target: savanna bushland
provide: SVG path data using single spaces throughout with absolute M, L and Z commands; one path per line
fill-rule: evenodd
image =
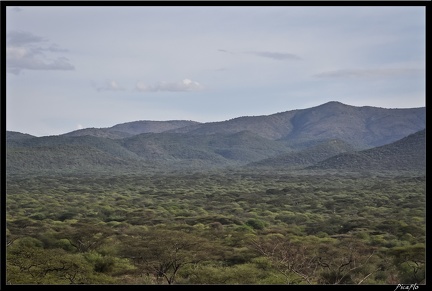
M 374 284 L 425 283 L 425 174 L 412 172 L 398 173 L 342 173 L 327 171 L 300 171 L 284 172 L 249 170 L 228 170 L 205 172 L 128 174 L 124 175 L 86 175 L 10 177 L 7 182 L 7 237 L 6 284 Z

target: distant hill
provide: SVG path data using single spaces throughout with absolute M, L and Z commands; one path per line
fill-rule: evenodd
M 18 140 L 6 140 L 6 170 L 8 174 L 43 173 L 69 173 L 73 172 L 82 173 L 88 173 L 125 170 L 136 170 L 142 168 L 141 164 L 137 155 L 125 149 L 115 141 L 110 139 L 91 136 L 68 137 L 64 136 L 48 136 L 44 137 L 29 138 Z
M 159 121 L 147 121 L 137 121 L 118 124 L 108 128 L 90 128 L 82 129 L 63 134 L 65 136 L 83 136 L 88 135 L 92 136 L 109 138 L 114 139 L 119 139 L 139 134 L 146 133 L 159 133 L 188 126 L 201 124 L 194 121 L 181 120 Z
M 308 169 L 331 169 L 356 171 L 363 170 L 399 170 L 412 171 L 410 170 L 422 171 L 426 171 L 426 130 L 423 129 L 397 141 L 386 145 L 366 150 L 350 153 L 343 153 L 317 163 Z
M 306 109 L 287 111 L 265 116 L 247 116 L 219 122 L 201 123 L 193 121 L 172 120 L 168 121 L 140 121 L 118 124 L 108 128 L 88 128 L 54 136 L 37 137 L 17 132 L 6 131 L 6 173 L 49 173 L 131 171 L 176 170 L 195 169 L 202 170 L 238 166 L 275 168 L 282 169 L 351 169 L 355 170 L 382 169 L 420 169 L 425 167 L 425 107 L 406 109 L 388 109 L 373 107 L 355 107 L 336 102 L 329 102 L 322 105 Z
M 54 146 L 24 147 L 6 148 L 6 168 L 7 174 L 34 174 L 38 175 L 45 174 L 67 174 L 71 173 L 88 174 L 120 172 L 135 172 L 145 168 L 146 165 L 140 163 L 136 160 L 117 157 L 96 148 L 84 145 L 68 145 L 61 144 Z
M 90 147 L 118 158 L 135 159 L 139 158 L 137 155 L 129 151 L 120 145 L 117 141 L 106 138 L 97 137 L 91 136 L 79 136 L 75 137 L 67 136 L 47 136 L 45 137 L 41 137 L 30 139 L 25 139 L 18 142 L 17 141 L 13 142 L 15 147 L 35 148 L 47 147 L 54 148 L 57 146 L 70 146 L 72 145 L 77 146 Z M 7 141 L 7 145 L 10 143 Z
M 390 109 L 366 106 L 362 107 L 357 107 L 343 104 L 339 102 L 329 102 L 322 105 L 306 109 L 289 111 L 263 116 L 246 116 L 220 122 L 205 123 L 190 127 L 185 127 L 169 131 L 201 135 L 205 134 L 226 133 L 233 133 L 246 130 L 268 139 L 283 140 L 291 147 L 301 149 L 331 139 L 339 139 L 350 144 L 358 149 L 365 149 L 390 143 L 424 128 L 426 123 L 426 107 L 405 109 Z
M 220 133 L 225 134 L 230 134 L 243 131 L 249 131 L 262 137 L 269 139 L 276 140 L 286 136 L 286 134 L 293 130 L 293 127 L 290 121 L 295 115 L 298 110 L 279 113 L 273 115 L 261 116 L 247 116 L 231 119 L 226 121 L 202 123 L 198 125 L 190 126 L 168 131 L 168 132 L 181 133 L 187 133 L 197 135 L 204 135 Z
M 340 139 L 360 149 L 370 148 L 387 144 L 393 142 L 426 127 L 426 111 L 425 107 L 420 108 L 402 109 L 390 109 L 366 106 L 360 107 L 356 107 L 343 104 L 339 102 L 330 102 L 325 104 L 298 112 L 291 121 L 295 129 L 284 137 L 292 145 L 308 144 L 312 141 L 323 140 L 334 138 Z
M 137 135 L 133 137 L 122 140 L 122 145 L 127 149 L 143 158 L 153 160 L 175 161 L 179 162 L 184 161 L 197 161 L 199 160 L 208 165 L 221 164 L 234 164 L 245 163 L 262 159 L 270 156 L 279 154 L 287 151 L 289 149 L 282 143 L 266 139 L 247 131 L 237 132 L 239 133 L 230 134 L 194 135 L 175 133 L 168 133 L 168 132 L 156 134 L 152 133 Z
M 100 137 L 104 138 L 117 139 L 133 136 L 133 134 L 126 132 L 113 130 L 109 128 L 84 128 L 86 129 L 82 129 L 70 132 L 62 135 L 63 136 L 68 137 L 89 136 Z
M 7 171 L 11 173 L 21 173 L 31 171 L 52 173 L 68 172 L 77 172 L 82 173 L 92 171 L 98 172 L 126 170 L 130 171 L 152 169 L 197 169 L 201 168 L 209 169 L 230 166 L 236 166 L 259 160 L 270 156 L 280 154 L 289 150 L 283 143 L 262 138 L 246 131 L 227 135 L 221 134 L 196 136 L 174 133 L 147 133 L 117 140 L 92 136 L 51 136 L 7 142 Z
M 425 128 L 426 118 L 426 107 L 415 108 L 393 109 L 367 106 L 359 107 L 347 105 L 339 102 L 331 101 L 319 106 L 276 113 L 271 115 L 237 117 L 226 121 L 201 123 L 193 121 L 181 120 L 157 121 L 137 121 L 118 124 L 108 128 L 88 128 L 62 134 L 66 136 L 79 136 L 88 135 L 116 139 L 121 139 L 144 133 L 181 133 L 195 135 L 230 134 L 247 131 L 267 139 L 284 141 L 288 146 L 294 149 L 303 149 L 331 139 L 338 139 L 348 143 L 359 150 L 366 149 L 391 143 L 409 134 Z
M 6 140 L 10 141 L 19 140 L 17 141 L 25 139 L 34 138 L 35 136 L 18 132 L 12 131 L 6 131 Z
M 181 120 L 157 121 L 143 121 L 127 122 L 128 123 L 117 124 L 109 129 L 112 130 L 124 132 L 129 133 L 133 135 L 145 133 L 159 133 L 188 126 L 197 125 L 201 123 L 195 121 Z
M 341 153 L 349 152 L 353 152 L 354 148 L 346 142 L 336 139 L 332 139 L 327 141 L 319 143 L 315 145 L 305 149 L 279 155 L 248 164 L 247 167 L 256 167 L 279 168 L 291 169 L 296 168 L 302 168 L 313 165 L 321 161 Z

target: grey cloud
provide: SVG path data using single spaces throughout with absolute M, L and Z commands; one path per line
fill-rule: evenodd
M 17 6 L 10 8 L 15 12 L 22 12 L 20 11 L 24 10 L 19 7 L 15 7 Z
M 276 60 L 287 60 L 285 59 L 299 60 L 302 58 L 294 54 L 288 53 L 270 52 L 262 51 L 258 51 L 256 52 L 247 52 L 245 53 L 251 54 L 262 57 L 269 58 Z
M 36 55 L 31 52 L 27 52 L 27 54 L 22 56 L 17 57 L 13 57 L 7 56 L 7 72 L 12 73 L 18 75 L 23 69 L 30 70 L 73 70 L 76 68 L 70 64 L 68 59 L 63 57 L 58 58 L 54 60 L 50 61 L 37 58 Z
M 303 59 L 299 56 L 294 54 L 288 53 L 275 52 L 265 51 L 249 51 L 245 52 L 241 52 L 241 54 L 249 54 L 257 56 L 262 57 L 268 58 L 276 60 L 290 60 L 288 59 L 295 60 L 299 60 Z M 236 54 L 236 53 L 222 49 L 218 49 L 219 53 L 220 52 L 231 54 Z
M 51 46 L 47 48 L 34 45 L 47 42 L 47 39 L 32 34 L 32 33 L 20 31 L 12 31 L 7 34 L 6 51 L 6 63 L 7 73 L 18 74 L 23 70 L 74 70 L 75 68 L 66 57 L 50 57 L 52 53 L 68 51 L 60 48 L 55 44 L 51 44 Z M 43 53 L 48 52 L 48 57 Z
M 61 48 L 56 44 L 52 44 L 51 46 L 47 48 L 48 51 L 53 52 L 67 52 L 70 50 Z
M 389 69 L 351 69 L 337 70 L 319 73 L 314 75 L 314 77 L 321 78 L 358 78 L 379 77 L 390 77 L 402 75 L 408 75 L 419 74 L 423 72 L 423 69 L 413 68 L 393 68 Z
M 137 83 L 135 88 L 137 91 L 144 92 L 155 92 L 162 91 L 177 92 L 194 91 L 198 91 L 203 89 L 204 87 L 199 83 L 195 81 L 193 81 L 189 79 L 185 79 L 179 82 L 164 82 L 166 81 L 159 82 L 153 85 L 148 85 L 145 83 L 141 81 Z
M 219 53 L 220 52 L 231 54 L 235 54 L 235 53 L 222 49 L 218 49 Z
M 14 46 L 20 46 L 27 45 L 33 43 L 44 42 L 48 40 L 44 38 L 39 36 L 33 35 L 32 33 L 21 31 L 10 31 L 7 35 L 7 45 Z

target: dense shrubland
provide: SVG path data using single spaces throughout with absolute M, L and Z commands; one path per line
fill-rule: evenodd
M 228 171 L 207 172 L 81 176 L 8 176 L 6 183 L 6 284 L 374 284 L 425 283 L 425 243 L 426 181 L 424 173 L 376 173 L 286 172 Z

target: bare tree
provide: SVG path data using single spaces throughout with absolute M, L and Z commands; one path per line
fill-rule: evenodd
M 284 275 L 287 281 L 287 284 L 297 284 L 303 281 L 307 282 L 308 284 L 312 284 L 318 267 L 317 257 L 311 254 L 310 250 L 307 246 L 296 243 L 293 243 L 287 240 L 281 239 L 277 239 L 272 241 L 256 240 L 252 242 L 252 247 L 270 260 L 279 272 Z
M 121 252 L 123 256 L 132 259 L 142 272 L 154 277 L 156 283 L 160 284 L 163 280 L 170 285 L 175 283 L 177 274 L 181 268 L 189 264 L 197 264 L 202 260 L 209 257 L 208 253 L 205 249 L 209 249 L 205 240 L 190 234 L 179 231 L 161 230 L 149 230 L 144 233 L 123 237 L 123 246 Z
M 360 243 L 345 238 L 332 243 L 318 243 L 314 244 L 310 243 L 293 242 L 285 238 L 277 238 L 269 240 L 256 240 L 252 242 L 252 248 L 258 251 L 264 256 L 270 259 L 276 269 L 285 276 L 288 284 L 298 284 L 304 282 L 311 284 L 361 284 L 369 277 L 381 269 L 381 267 L 370 261 L 377 258 L 375 250 Z

